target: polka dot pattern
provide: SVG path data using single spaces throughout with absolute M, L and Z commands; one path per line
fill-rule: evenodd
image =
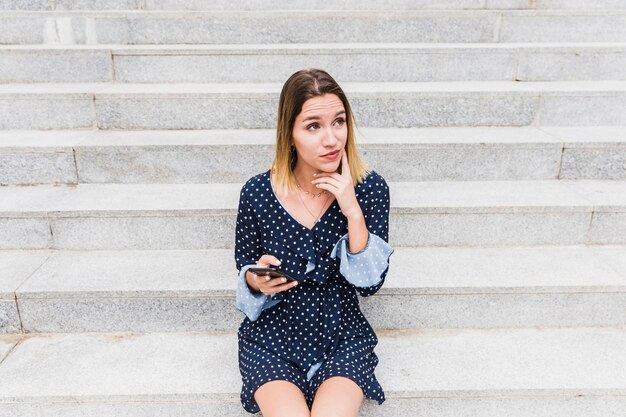
M 310 406 L 318 388 L 327 379 L 333 376 L 342 376 L 352 379 L 362 388 L 366 397 L 383 403 L 384 393 L 374 374 L 378 360 L 374 352 L 378 339 L 360 310 L 357 292 L 365 296 L 374 294 L 383 284 L 388 268 L 388 259 L 393 251 L 388 244 L 389 190 L 383 178 L 374 171 L 354 189 L 363 212 L 369 233 L 367 248 L 353 255 L 347 251 L 347 222 L 335 200 L 312 229 L 308 229 L 292 217 L 275 195 L 270 179 L 270 172 L 266 171 L 248 180 L 241 190 L 235 237 L 235 258 L 239 274 L 237 290 L 237 307 L 247 315 L 239 328 L 239 364 L 242 380 L 241 402 L 245 410 L 252 413 L 260 411 L 253 397 L 257 388 L 270 380 L 289 380 L 301 389 Z M 263 254 L 271 254 L 281 260 L 281 269 L 300 281 L 295 288 L 270 296 L 251 291 L 245 280 L 245 271 L 256 263 Z

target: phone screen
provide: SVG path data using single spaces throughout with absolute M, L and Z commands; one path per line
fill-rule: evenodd
M 282 278 L 282 277 L 286 278 L 288 282 L 296 280 L 284 272 L 277 268 L 258 268 L 251 268 L 247 271 L 259 275 L 268 275 L 272 278 Z

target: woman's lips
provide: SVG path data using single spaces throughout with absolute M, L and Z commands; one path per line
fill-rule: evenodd
M 322 156 L 322 158 L 329 160 L 333 160 L 337 158 L 340 153 L 338 149 L 337 151 Z

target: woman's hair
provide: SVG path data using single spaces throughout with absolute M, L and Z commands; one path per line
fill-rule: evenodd
M 296 118 L 301 113 L 304 103 L 311 98 L 328 94 L 334 94 L 342 101 L 346 114 L 347 137 L 345 146 L 345 150 L 354 185 L 364 180 L 369 171 L 358 153 L 355 141 L 354 128 L 355 123 L 350 105 L 342 89 L 337 83 L 327 72 L 317 69 L 309 69 L 296 72 L 286 81 L 282 89 L 279 102 L 276 136 L 276 147 L 275 158 L 270 169 L 275 175 L 278 188 L 295 189 L 296 183 L 293 171 L 297 161 L 297 154 L 293 142 L 292 133 Z

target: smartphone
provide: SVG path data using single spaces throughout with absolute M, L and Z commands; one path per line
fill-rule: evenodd
M 249 272 L 259 275 L 268 275 L 272 278 L 281 278 L 283 277 L 287 279 L 287 282 L 296 281 L 297 280 L 278 268 L 274 267 L 268 268 L 253 267 L 248 269 Z

